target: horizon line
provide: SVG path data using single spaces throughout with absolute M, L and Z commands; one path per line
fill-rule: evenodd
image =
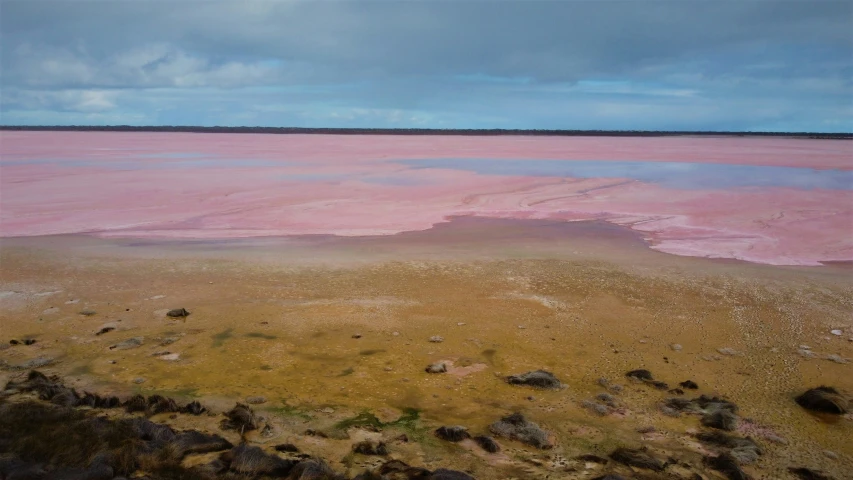
M 390 135 L 448 135 L 493 136 L 505 135 L 512 136 L 673 136 L 686 135 L 709 136 L 758 136 L 799 137 L 829 139 L 853 139 L 853 132 L 770 132 L 766 131 L 654 130 L 589 130 L 567 129 L 526 129 L 474 128 L 470 129 L 454 128 L 449 129 L 429 128 L 381 128 L 359 127 L 275 127 L 253 126 L 188 126 L 150 125 L 144 126 L 122 125 L 0 125 L 0 131 L 90 131 L 182 133 L 291 134 Z

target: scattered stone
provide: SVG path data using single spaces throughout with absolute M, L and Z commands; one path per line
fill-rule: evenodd
M 322 413 L 328 414 L 332 414 L 336 412 L 335 411 L 333 408 L 329 407 L 325 407 L 319 410 Z
M 440 343 L 444 341 L 444 338 L 438 335 L 434 335 L 429 338 L 429 342 L 436 343 Z
M 828 360 L 841 364 L 846 364 L 850 361 L 836 354 L 831 354 L 824 357 Z
M 495 435 L 519 441 L 526 444 L 542 449 L 549 449 L 553 447 L 553 443 L 549 439 L 548 433 L 540 428 L 538 424 L 526 420 L 522 414 L 518 413 L 514 413 L 490 425 L 489 430 Z
M 834 452 L 829 450 L 824 450 L 823 453 L 826 457 L 831 459 L 836 460 L 840 457 L 837 456 L 839 455 Z
M 641 427 L 637 429 L 637 432 L 642 434 L 653 433 L 657 431 L 655 427 L 653 426 L 644 426 L 646 427 Z
M 686 380 L 686 381 L 679 383 L 679 386 L 685 389 L 694 389 L 694 390 L 699 388 L 698 384 L 691 380 Z
M 400 334 L 399 332 L 395 331 L 396 332 L 392 332 L 392 336 L 399 336 Z
M 35 339 L 24 339 L 23 341 L 24 345 L 28 345 L 27 346 L 35 344 L 38 341 Z
M 355 339 L 359 339 L 362 338 L 362 334 L 358 333 L 354 333 L 351 338 Z
M 702 425 L 709 427 L 729 431 L 736 429 L 738 419 L 736 415 L 730 411 L 725 409 L 719 409 L 704 415 L 701 420 Z
M 574 458 L 581 461 L 592 463 L 603 464 L 609 463 L 608 459 L 592 454 L 583 454 Z
M 80 311 L 79 314 L 85 316 L 93 316 L 97 314 L 97 313 L 95 310 L 86 308 Z
M 442 426 L 435 430 L 435 435 L 439 438 L 447 441 L 458 442 L 470 438 L 470 435 L 465 427 L 461 426 Z
M 723 347 L 725 348 L 718 348 L 717 350 L 720 354 L 730 356 L 736 356 L 741 354 L 738 351 L 728 347 Z
M 464 322 L 459 322 L 458 321 L 457 326 L 463 326 L 467 324 Z
M 749 480 L 750 478 L 740 467 L 736 459 L 731 455 L 727 453 L 724 453 L 715 457 L 706 457 L 705 462 L 711 469 L 721 472 L 724 475 L 730 480 Z
M 653 377 L 650 371 L 645 369 L 636 369 L 638 370 L 633 370 L 626 373 L 626 377 L 632 378 L 643 381 L 652 381 Z
M 180 353 L 167 353 L 158 357 L 160 358 L 158 359 L 165 361 L 179 361 L 180 359 Z
M 647 469 L 655 471 L 663 471 L 665 467 L 665 463 L 649 454 L 645 449 L 630 449 L 622 447 L 615 450 L 610 454 L 610 458 L 617 462 L 634 467 Z
M 562 384 L 552 373 L 542 370 L 536 370 L 517 375 L 513 375 L 506 377 L 506 381 L 510 384 L 515 385 L 525 385 L 543 389 L 550 389 L 554 390 L 562 388 Z
M 11 345 L 18 345 L 21 343 L 18 340 L 14 339 L 13 339 L 9 341 L 10 346 Z
M 190 315 L 190 312 L 188 311 L 184 308 L 180 308 L 178 309 L 174 309 L 170 310 L 165 314 L 169 317 L 176 318 L 182 318 L 186 317 Z
M 162 340 L 159 345 L 162 346 L 166 346 L 171 344 L 179 340 L 179 337 L 167 337 Z
M 763 435 L 764 438 L 774 443 L 776 443 L 782 445 L 786 445 L 789 443 L 788 440 L 783 437 L 780 436 L 773 433 L 767 433 Z
M 186 413 L 194 415 L 200 415 L 206 412 L 208 410 L 197 401 L 194 401 L 189 403 L 184 407 L 181 410 L 182 413 Z
M 831 477 L 818 471 L 803 467 L 796 468 L 792 467 L 787 470 L 793 474 L 803 480 L 833 480 L 833 477 Z
M 426 372 L 435 374 L 438 373 L 443 373 L 447 372 L 447 367 L 445 362 L 439 362 L 429 365 L 425 370 Z
M 825 386 L 821 386 L 809 390 L 794 399 L 799 405 L 808 410 L 833 414 L 844 414 L 848 412 L 849 408 L 849 402 L 838 391 L 831 387 Z
M 136 348 L 144 344 L 144 337 L 132 337 L 132 338 L 111 346 L 108 348 L 113 349 L 124 350 L 129 349 Z
M 352 451 L 357 454 L 368 455 L 384 456 L 388 455 L 388 451 L 386 446 L 384 442 L 363 441 L 354 445 Z
M 138 378 L 135 378 L 131 381 L 135 384 L 141 384 L 145 382 L 145 379 L 141 377 L 136 377 Z
M 605 475 L 593 478 L 592 480 L 626 480 L 625 478 L 619 475 L 615 474 L 607 474 Z
M 586 400 L 581 403 L 583 407 L 588 409 L 602 416 L 609 414 L 610 412 L 609 408 L 605 405 L 594 402 Z
M 676 389 L 672 389 L 668 390 L 668 393 L 676 395 L 684 395 L 685 392 L 682 389 L 678 388 L 674 388 Z
M 173 442 L 181 456 L 189 454 L 198 454 L 207 453 L 225 450 L 233 448 L 232 444 L 220 436 L 215 434 L 208 434 L 194 430 L 189 430 L 177 434 Z
M 843 331 L 838 329 L 834 329 L 829 332 L 833 335 L 837 336 L 841 336 L 843 333 Z
M 95 333 L 96 337 L 115 330 L 117 328 L 114 326 L 103 326 Z
M 500 451 L 500 447 L 492 437 L 486 436 L 473 436 L 473 441 L 479 445 L 482 449 L 489 453 L 496 453 Z
M 231 429 L 236 430 L 242 433 L 248 431 L 254 430 L 258 428 L 258 421 L 253 412 L 248 406 L 238 403 L 233 409 L 225 413 L 226 418 L 222 420 L 220 427 L 226 430 Z
M 251 396 L 246 398 L 246 403 L 254 405 L 258 404 L 262 404 L 266 402 L 266 398 L 262 396 Z
M 279 452 L 292 453 L 299 453 L 299 450 L 294 444 L 288 443 L 284 444 L 281 444 L 273 446 L 275 450 Z
M 669 387 L 667 383 L 660 381 L 654 380 L 653 380 L 645 382 L 648 384 L 659 390 L 667 390 Z
M 615 393 L 619 393 L 622 392 L 624 388 L 622 385 L 617 384 L 613 384 L 608 388 L 611 392 Z
M 12 366 L 13 369 L 20 370 L 25 370 L 39 368 L 50 365 L 50 364 L 54 363 L 55 359 L 51 357 L 40 356 L 40 357 L 33 359 L 27 361 L 15 366 Z
M 229 470 L 236 473 L 246 475 L 253 477 L 266 476 L 277 478 L 285 478 L 295 467 L 297 460 L 284 459 L 277 456 L 265 453 L 260 447 L 250 446 L 244 443 L 237 446 L 222 455 L 221 459 L 225 461 L 229 466 Z M 287 477 L 290 478 L 301 478 L 299 477 Z
M 681 351 L 682 349 L 682 345 L 678 344 L 673 344 L 670 346 L 673 351 Z
M 597 383 L 601 386 L 605 388 L 608 388 L 610 385 L 610 381 L 607 379 L 603 377 L 602 377 L 597 380 Z

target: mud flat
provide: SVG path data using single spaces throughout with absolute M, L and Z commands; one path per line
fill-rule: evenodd
M 853 281 L 850 266 L 784 267 L 673 256 L 650 249 L 636 233 L 609 224 L 460 218 L 424 231 L 372 237 L 301 236 L 220 241 L 106 239 L 78 236 L 6 238 L 0 245 L 1 384 L 11 383 L 0 405 L 4 416 L 13 408 L 66 408 L 47 405 L 69 405 L 86 418 L 102 416 L 117 422 L 144 417 L 177 433 L 193 430 L 225 440 L 205 453 L 190 453 L 168 460 L 196 476 L 297 477 L 296 462 L 321 458 L 333 471 L 350 479 L 368 470 L 394 478 L 388 464 L 396 459 L 440 478 L 446 468 L 478 478 L 592 478 L 612 474 L 628 478 L 736 478 L 727 461 L 752 478 L 803 478 L 802 467 L 842 480 L 853 472 L 853 419 L 848 412 L 811 412 L 795 401 L 806 390 L 823 385 L 835 388 L 842 403 L 853 393 Z M 267 457 L 294 461 L 275 470 L 241 470 L 240 456 L 247 447 L 259 447 Z M 135 461 L 97 476 L 170 478 L 154 464 Z M 90 407 L 83 400 L 85 391 L 126 404 L 137 394 L 146 397 L 141 409 Z M 20 387 L 34 369 L 77 394 Z M 257 428 L 223 428 L 238 402 L 252 409 Z M 524 385 L 525 372 L 548 371 L 557 381 Z M 179 410 L 195 400 L 208 410 L 201 415 L 172 410 L 168 397 Z M 42 468 L 61 472 L 59 465 L 41 458 Z M 165 407 L 150 407 L 154 395 L 162 395 Z M 275 450 L 288 443 L 299 453 Z M 77 418 L 66 412 L 51 418 Z

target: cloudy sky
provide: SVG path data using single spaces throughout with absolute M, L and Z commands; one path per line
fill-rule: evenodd
M 853 132 L 853 1 L 698 0 L 552 1 L 517 0 L 343 1 L 63 0 L 0 0 L 0 124 L 91 124 L 245 126 L 614 129 L 813 131 Z

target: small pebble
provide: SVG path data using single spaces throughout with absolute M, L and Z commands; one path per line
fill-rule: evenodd
M 518 329 L 525 329 L 527 328 L 523 325 L 518 325 Z
M 656 432 L 656 428 L 653 426 L 645 426 L 637 429 L 637 432 L 643 434 Z
M 251 396 L 246 398 L 246 403 L 251 404 L 262 404 L 266 402 L 266 398 L 262 396 Z
M 138 378 L 133 379 L 133 383 L 138 384 L 144 383 L 145 381 L 145 379 L 141 377 L 136 377 Z
M 399 332 L 395 331 L 396 332 L 392 332 L 392 336 L 399 336 L 400 334 Z
M 672 343 L 671 348 L 673 351 L 681 351 L 682 349 L 682 345 L 678 344 L 673 344 Z
M 836 330 L 831 330 L 831 332 L 830 333 L 836 336 L 840 336 L 843 334 L 842 330 L 834 329 Z
M 431 337 L 430 336 L 429 341 L 435 343 L 439 343 L 443 342 L 444 338 L 438 335 L 435 335 Z
M 362 338 L 362 335 L 359 333 L 355 333 L 357 334 L 353 334 L 352 337 L 354 339 L 358 339 Z
M 646 339 L 643 339 L 639 340 L 639 343 L 643 344 L 647 344 L 648 342 L 648 340 Z
M 463 326 L 467 323 L 463 322 L 459 322 L 458 321 L 457 326 Z
M 329 407 L 326 407 L 320 410 L 321 413 L 331 414 L 335 412 L 335 410 Z
M 823 453 L 825 456 L 831 459 L 836 460 L 838 459 L 838 455 L 834 452 L 829 450 L 825 450 Z

